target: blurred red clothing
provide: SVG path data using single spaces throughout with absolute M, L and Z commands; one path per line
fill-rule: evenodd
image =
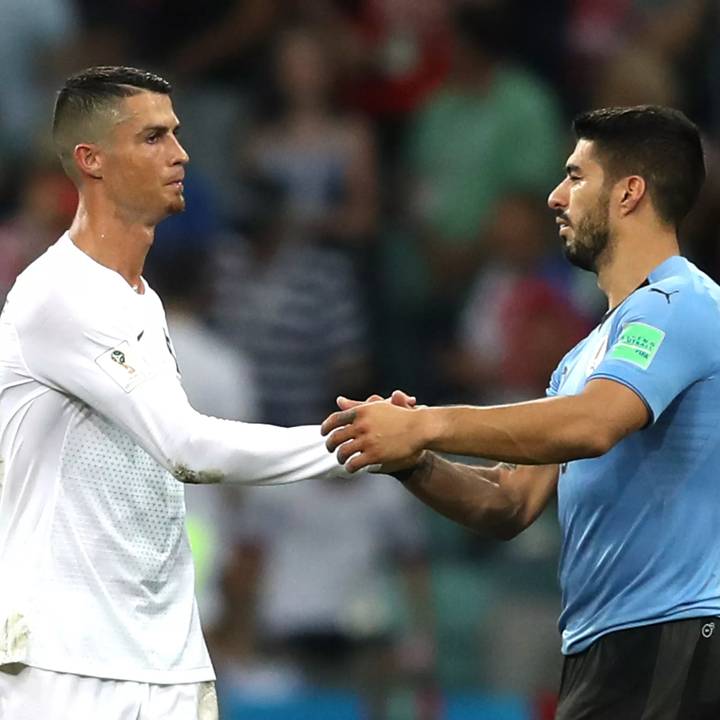
M 504 302 L 497 310 L 501 318 L 503 359 L 500 365 L 501 382 L 509 387 L 536 388 L 545 387 L 551 374 L 564 354 L 585 336 L 589 324 L 572 306 L 567 297 L 542 277 L 519 276 L 505 297 Z
M 447 9 L 442 2 L 415 3 L 404 0 L 364 0 L 352 20 L 352 24 L 367 51 L 375 60 L 373 69 L 349 79 L 344 88 L 344 95 L 348 106 L 376 117 L 401 115 L 414 111 L 443 82 L 449 72 L 451 59 L 451 34 L 447 19 Z

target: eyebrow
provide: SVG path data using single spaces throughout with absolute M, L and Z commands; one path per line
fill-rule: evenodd
M 582 171 L 580 165 L 570 163 L 566 165 L 566 173 L 569 175 L 573 173 L 581 173 Z
M 169 132 L 176 134 L 180 131 L 181 126 L 179 122 L 178 124 L 172 127 L 165 125 L 159 125 L 147 126 L 141 129 L 138 133 L 138 135 L 147 135 L 155 133 L 160 134 L 165 134 Z

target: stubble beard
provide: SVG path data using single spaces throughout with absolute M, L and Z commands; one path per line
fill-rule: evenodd
M 608 218 L 609 212 L 609 192 L 603 192 L 594 208 L 581 219 L 574 231 L 574 237 L 571 245 L 567 240 L 563 245 L 563 252 L 570 263 L 580 268 L 597 274 L 600 260 L 605 253 L 610 243 L 610 231 Z
M 186 205 L 184 196 L 181 193 L 178 197 L 174 198 L 171 202 L 166 205 L 164 214 L 161 220 L 167 218 L 171 216 L 177 215 L 185 211 Z

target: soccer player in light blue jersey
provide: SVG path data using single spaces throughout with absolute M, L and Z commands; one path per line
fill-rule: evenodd
M 646 720 L 720 718 L 720 508 L 720 287 L 680 254 L 677 237 L 678 226 L 694 204 L 705 177 L 702 144 L 696 127 L 679 111 L 655 106 L 595 110 L 574 120 L 577 143 L 566 165 L 566 176 L 549 196 L 566 256 L 572 263 L 596 273 L 610 309 L 593 332 L 566 355 L 551 378 L 547 399 L 496 407 L 409 408 L 388 402 L 360 404 L 345 400 L 324 425 L 330 447 L 351 471 L 378 462 L 398 476 L 415 495 L 435 509 L 466 526 L 511 539 L 534 521 L 557 492 L 563 541 L 560 571 L 563 604 L 560 622 L 565 659 L 557 720 Z M 494 468 L 479 468 L 446 461 L 431 451 L 480 456 L 500 461 Z

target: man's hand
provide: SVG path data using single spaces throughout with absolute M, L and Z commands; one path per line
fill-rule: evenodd
M 370 400 L 364 403 L 338 398 L 338 406 L 344 409 L 331 415 L 326 419 L 321 428 L 323 435 L 329 435 L 326 445 L 331 452 L 337 450 L 338 461 L 351 473 L 369 465 L 380 464 L 382 472 L 390 473 L 409 468 L 417 464 L 423 449 L 420 414 L 414 410 L 415 398 L 396 390 L 390 399 L 384 400 Z
M 340 396 L 335 400 L 340 410 L 347 410 L 366 403 L 383 401 L 388 400 L 393 404 L 400 407 L 408 408 L 412 408 L 416 406 L 416 397 L 409 395 L 403 391 L 399 390 L 395 390 L 387 400 L 380 395 L 376 394 L 371 395 L 364 401 L 350 399 Z

